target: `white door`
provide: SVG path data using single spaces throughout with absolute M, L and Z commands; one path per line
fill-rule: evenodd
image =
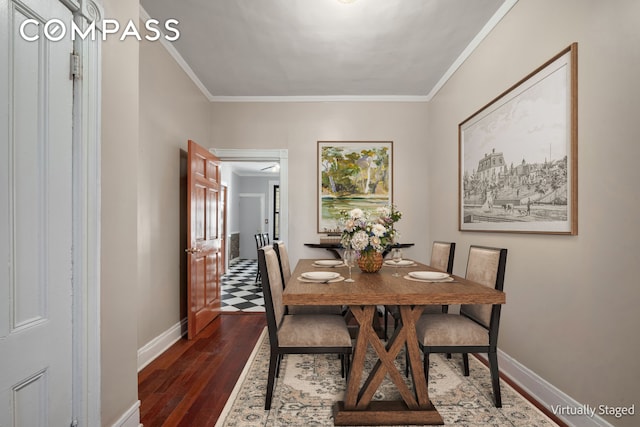
M 263 232 L 264 210 L 264 194 L 239 194 L 239 201 L 240 249 L 240 259 L 257 259 L 257 251 L 255 238 L 255 234 Z
M 72 164 L 72 82 L 69 76 L 72 45 L 68 34 L 62 41 L 52 41 L 43 35 L 44 23 L 53 18 L 60 19 L 69 28 L 73 16 L 60 2 L 51 0 L 0 0 L 0 426 L 70 426 L 72 418 Z M 27 37 L 39 36 L 38 40 L 27 42 L 20 33 L 21 23 L 32 18 L 41 24 L 29 23 L 23 30 Z M 48 27 L 52 36 L 59 35 L 62 28 L 57 25 Z

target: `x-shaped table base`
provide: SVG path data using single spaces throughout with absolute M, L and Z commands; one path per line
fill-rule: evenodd
M 376 305 L 369 306 L 350 306 L 351 311 L 359 326 L 353 358 L 344 401 L 336 404 L 334 408 L 334 425 L 380 425 L 401 424 L 444 425 L 443 419 L 429 400 L 427 384 L 421 360 L 421 354 L 416 337 L 415 323 L 422 313 L 423 306 L 399 306 L 402 321 L 385 347 L 373 328 L 373 322 L 376 311 Z M 372 401 L 373 396 L 384 379 L 387 373 L 400 393 L 403 401 Z M 410 390 L 394 362 L 398 354 L 406 344 L 414 387 L 414 391 Z M 369 343 L 378 357 L 378 361 L 361 387 L 366 355 Z

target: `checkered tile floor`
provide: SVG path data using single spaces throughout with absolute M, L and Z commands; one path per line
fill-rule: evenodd
M 222 278 L 221 294 L 222 298 L 222 304 L 221 308 L 223 312 L 236 312 L 240 311 L 255 312 L 264 312 L 264 298 L 260 284 L 255 282 L 257 270 L 257 260 L 250 260 L 242 259 L 233 262 L 229 267 L 229 271 Z

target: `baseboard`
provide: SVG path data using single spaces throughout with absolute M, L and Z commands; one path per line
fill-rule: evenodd
M 553 408 L 584 408 L 585 404 L 580 403 L 520 363 L 515 359 L 504 352 L 498 349 L 498 363 L 500 372 L 520 387 L 543 406 L 553 413 Z M 571 427 L 614 427 L 597 414 L 592 417 L 585 415 L 564 415 L 560 413 L 553 414 Z M 478 354 L 478 356 L 486 361 L 487 359 L 485 354 Z
M 138 400 L 111 426 L 114 427 L 143 427 L 140 421 L 140 401 Z
M 139 372 L 150 363 L 186 334 L 187 330 L 187 318 L 176 324 L 149 342 L 137 351 L 138 372 Z

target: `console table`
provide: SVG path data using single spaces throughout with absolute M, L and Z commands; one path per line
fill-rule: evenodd
M 336 259 L 341 259 L 341 255 L 338 251 L 338 249 L 343 249 L 340 243 L 304 243 L 305 246 L 313 248 L 324 249 L 332 253 Z M 415 245 L 414 243 L 399 243 L 393 245 L 388 249 L 383 252 L 383 257 L 389 253 L 391 249 L 396 248 L 407 248 L 411 247 Z

